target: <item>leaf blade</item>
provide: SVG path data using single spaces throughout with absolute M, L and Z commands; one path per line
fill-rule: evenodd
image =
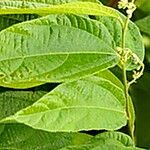
M 149 32 L 150 24 L 150 15 L 146 17 L 139 20 L 135 22 L 142 32 L 146 33 L 146 34 L 150 35 L 150 30 Z
M 101 78 L 95 76 L 95 77 L 88 78 L 72 82 L 73 83 L 66 83 L 59 86 L 41 99 L 31 106 L 27 108 L 20 111 L 13 116 L 2 121 L 9 120 L 9 121 L 14 120 L 18 122 L 23 123 L 34 128 L 53 132 L 60 131 L 70 132 L 70 131 L 74 132 L 84 130 L 101 129 L 114 130 L 119 128 L 125 125 L 127 120 L 125 109 L 125 98 L 122 90 L 115 85 L 105 79 Z M 97 120 L 97 122 L 94 121 Z
M 84 150 L 82 149 L 91 150 L 100 150 L 98 149 L 104 150 L 109 149 L 114 150 L 118 149 L 125 150 L 143 150 L 145 149 L 138 148 L 134 146 L 130 137 L 129 136 L 122 133 L 116 132 L 105 132 L 101 134 L 99 134 L 91 139 L 90 142 L 88 142 L 84 144 L 77 146 L 70 146 L 62 148 L 61 150 Z
M 69 15 L 69 16 L 64 15 L 58 16 L 53 15 L 16 25 L 1 31 L 0 35 L 1 43 L 0 42 L 1 52 L 0 62 L 2 76 L 0 84 L 3 86 L 17 88 L 26 88 L 34 86 L 48 82 L 61 82 L 68 81 L 80 78 L 94 73 L 101 70 L 114 66 L 119 60 L 119 59 L 115 51 L 115 44 L 110 34 L 103 24 L 96 22 L 84 17 L 78 16 Z M 15 51 L 11 51 L 12 48 Z
M 142 62 L 144 59 L 145 53 L 144 42 L 143 44 L 143 39 L 137 26 L 131 21 L 129 21 L 129 25 L 127 33 L 126 41 L 125 44 L 126 48 L 128 48 L 136 54 L 141 60 Z M 95 19 L 97 20 L 104 24 L 107 28 L 111 34 L 114 41 L 115 41 L 116 45 L 116 46 L 121 47 L 121 43 L 122 39 L 121 34 L 122 36 L 122 28 L 120 24 L 113 18 L 102 16 L 98 17 Z M 136 67 L 134 63 L 133 65 L 132 62 L 128 62 L 126 68 L 128 69 L 126 70 L 131 70 L 135 68 Z M 120 14 L 120 18 L 121 16 L 124 22 L 125 20 L 125 16 L 118 12 Z
M 38 130 L 35 130 L 31 128 L 21 124 L 6 124 L 8 125 L 4 125 L 3 130 L 0 135 L 0 149 L 14 149 L 29 150 L 33 149 L 46 150 L 57 150 L 63 147 L 65 147 L 71 145 L 79 145 L 84 143 L 90 139 L 92 137 L 89 135 L 78 133 L 51 133 Z
M 101 15 L 114 17 L 119 20 L 122 25 L 123 25 L 122 19 L 120 17 L 117 12 L 113 9 L 109 7 L 104 6 L 96 3 L 90 2 L 75 2 L 58 5 L 47 5 L 47 7 L 41 6 L 44 8 L 31 8 L 33 7 L 27 4 L 29 3 L 24 3 L 26 2 L 20 4 L 21 6 L 17 8 L 16 6 L 11 8 L 12 9 L 7 8 L 7 3 L 4 4 L 4 6 L 2 2 L 1 7 L 2 8 L 0 14 L 34 14 L 34 13 L 41 14 L 43 13 L 46 14 L 70 13 L 76 14 L 91 15 Z M 22 6 L 23 4 L 23 8 Z

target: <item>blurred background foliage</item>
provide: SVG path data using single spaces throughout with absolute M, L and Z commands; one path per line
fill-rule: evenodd
M 137 82 L 137 84 L 134 84 L 130 89 L 130 93 L 132 97 L 135 106 L 136 116 L 136 132 L 135 130 L 137 146 L 150 149 L 150 0 L 137 0 L 135 1 L 137 8 L 132 19 L 132 21 L 136 23 L 140 30 L 142 34 L 144 43 L 145 45 L 145 59 L 144 61 L 145 65 L 145 69 L 144 74 Z M 117 8 L 117 4 L 119 0 L 101 0 L 102 3 L 109 6 L 116 8 Z

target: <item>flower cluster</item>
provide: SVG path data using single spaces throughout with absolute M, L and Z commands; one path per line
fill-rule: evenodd
M 120 0 L 118 3 L 118 8 L 121 9 L 126 9 L 128 5 L 129 1 L 128 3 L 128 0 Z
M 128 87 L 133 83 L 135 83 L 137 79 L 139 79 L 143 74 L 144 69 L 144 65 L 143 63 L 138 56 L 134 53 L 128 48 L 122 49 L 121 47 L 117 47 L 117 52 L 120 58 L 120 63 L 121 65 L 126 64 L 127 64 L 128 60 L 132 60 L 130 61 L 135 64 L 137 66 L 136 69 L 133 70 L 133 81 L 132 79 L 129 83 L 128 81 Z
M 129 0 L 120 0 L 118 3 L 118 8 L 121 9 L 127 9 L 126 12 L 130 19 L 132 16 L 132 15 L 136 8 L 135 4 L 132 2 L 127 1 Z

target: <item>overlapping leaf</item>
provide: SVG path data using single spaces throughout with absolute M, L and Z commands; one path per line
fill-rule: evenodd
M 93 2 L 79 2 L 64 3 L 59 4 L 59 2 L 56 3 L 59 5 L 53 5 L 42 3 L 37 3 L 25 1 L 13 1 L 12 0 L 8 1 L 0 2 L 0 7 L 1 9 L 0 14 L 60 14 L 65 13 L 74 14 L 91 15 L 110 16 L 115 18 L 119 20 L 122 25 L 123 25 L 122 19 L 116 10 L 111 8 L 112 7 L 108 7 L 101 5 L 95 1 Z
M 0 126 L 1 130 L 0 135 L 0 148 L 1 150 L 8 149 L 19 150 L 17 149 L 24 150 L 57 150 L 62 148 L 63 147 L 75 145 L 80 145 L 85 143 L 92 137 L 90 136 L 85 134 L 77 133 L 51 133 L 38 130 L 35 130 L 31 128 L 21 124 L 10 124 L 6 125 Z
M 91 142 L 88 142 L 84 144 L 76 146 L 70 146 L 62 148 L 61 150 L 86 150 L 84 149 L 89 150 L 143 150 L 139 148 L 137 148 L 135 147 L 130 137 L 122 133 L 116 132 L 106 132 L 101 134 L 100 134 L 96 136 L 91 139 Z
M 121 36 L 121 26 L 119 22 L 113 20 L 112 24 L 116 23 L 118 28 L 114 31 L 106 29 L 107 27 L 107 21 L 105 22 L 98 20 L 103 23 L 99 23 L 90 19 L 76 16 L 70 17 L 62 15 L 64 17 L 54 17 L 52 15 L 44 18 L 14 26 L 1 32 L 0 37 L 1 39 L 5 39 L 9 36 L 12 43 L 5 47 L 9 41 L 5 40 L 1 40 L 1 48 L 4 53 L 2 61 L 1 59 L 2 64 L 1 75 L 2 78 L 1 83 L 2 86 L 18 88 L 25 88 L 34 86 L 48 82 L 61 82 L 73 80 L 93 73 L 106 68 L 114 66 L 118 62 L 116 52 L 115 54 L 116 47 L 113 41 L 115 41 L 117 46 L 120 46 Z M 114 10 L 98 4 L 89 2 L 78 2 L 74 3 L 70 3 L 61 5 L 55 5 L 48 6 L 48 13 L 69 13 L 86 14 L 110 16 L 120 19 L 120 14 Z M 127 41 L 127 47 L 134 51 L 143 60 L 143 43 L 140 42 L 141 37 L 135 25 L 131 24 L 132 28 L 129 32 L 129 37 Z M 12 11 L 14 7 L 22 9 L 22 7 L 28 8 L 32 7 L 32 2 L 34 6 L 37 5 L 34 9 L 34 13 L 39 12 L 40 5 L 44 6 L 49 4 L 39 1 L 37 4 L 35 1 L 21 1 L 13 6 L 13 0 L 9 4 L 11 8 L 10 11 Z M 10 55 L 9 51 L 13 49 L 15 54 L 11 54 L 11 57 L 6 55 Z M 10 66 L 12 69 L 8 71 L 2 68 Z M 7 7 L 7 2 L 1 4 Z M 132 31 L 134 31 L 135 36 L 131 36 Z M 77 8 L 79 7 L 83 8 L 79 11 Z M 110 22 L 112 18 L 108 18 L 109 22 Z M 43 65 L 47 63 L 47 67 Z M 47 7 L 43 8 L 47 10 Z M 134 44 L 138 42 L 138 44 Z M 6 62 L 4 66 L 4 62 Z
M 138 28 L 137 27 L 134 23 L 130 21 L 129 24 L 129 25 L 126 37 L 126 48 L 128 48 L 132 50 L 141 60 L 142 62 L 144 59 L 144 55 L 145 53 L 143 39 Z M 97 17 L 97 20 L 103 23 L 107 28 L 111 34 L 115 42 L 118 47 L 121 47 L 122 37 L 122 28 L 119 22 L 116 21 L 116 19 L 108 17 L 107 17 L 101 16 L 103 17 Z M 127 66 L 127 70 L 130 70 L 134 68 L 135 66 L 135 65 L 131 63 L 133 62 L 129 62 Z M 124 21 L 125 19 L 125 18 L 121 13 L 120 16 L 121 16 Z
M 71 15 L 65 16 L 67 15 L 51 15 L 32 21 L 30 21 L 16 25 L 4 30 L 0 34 L 0 48 L 1 52 L 0 59 L 1 85 L 16 88 L 25 88 L 41 84 L 47 82 L 59 82 L 71 80 L 80 78 L 106 68 L 114 66 L 118 61 L 118 57 L 115 51 L 115 44 L 110 34 L 107 29 L 102 23 L 89 19 L 85 17 Z
M 128 146 L 134 146 L 134 142 L 132 141 L 131 137 L 123 133 L 119 132 L 105 132 L 100 134 L 99 134 L 94 137 L 93 139 L 95 140 L 98 139 L 96 140 L 101 139 L 112 139 L 118 141 L 120 141 L 123 145 Z
M 149 35 L 150 37 L 150 15 L 137 21 L 136 22 L 136 23 L 139 27 L 141 31 Z
M 22 91 L 24 90 L 16 90 L 1 88 L 0 91 L 0 119 L 2 119 L 11 115 L 12 115 L 18 111 L 26 107 L 31 105 L 40 98 L 47 93 L 46 91 L 42 89 L 38 89 L 34 91 L 30 90 Z
M 37 129 L 41 129 L 43 130 L 56 132 L 57 131 L 73 131 L 73 132 L 82 130 L 103 129 L 112 130 L 117 129 L 125 125 L 127 120 L 125 109 L 125 99 L 123 91 L 120 87 L 118 87 L 110 81 L 102 77 L 95 76 L 87 78 L 69 83 L 62 84 L 46 95 L 38 101 L 29 107 L 20 111 L 13 116 L 5 119 L 2 121 L 14 121 L 18 122 L 23 123 Z
M 62 0 L 64 1 L 60 0 L 4 0 L 0 2 L 0 6 L 2 7 L 6 6 L 5 7 L 7 6 L 12 7 L 18 7 L 18 8 L 22 6 L 23 6 L 22 8 L 26 7 L 31 8 L 31 7 L 34 8 L 46 6 L 49 6 L 50 4 L 55 5 L 61 4 L 75 2 L 80 2 L 78 1 L 82 2 L 86 1 L 84 2 L 93 2 L 101 4 L 100 3 L 98 0 Z
M 135 2 L 138 7 L 145 12 L 150 13 L 150 1 L 148 0 L 136 0 Z
M 1 9 L 3 7 L 20 7 L 18 6 L 22 7 L 26 7 L 24 6 L 37 8 L 40 7 L 49 6 L 49 4 L 60 4 L 65 3 L 74 2 L 74 0 L 66 1 L 50 0 L 45 0 L 47 1 L 43 0 L 16 0 L 18 1 L 12 0 L 4 0 L 6 1 L 2 0 L 4 1 L 0 1 L 0 5 Z M 9 14 L 11 15 L 0 15 L 0 22 L 1 22 L 0 26 L 0 30 L 4 29 L 14 24 L 29 20 L 30 20 L 40 17 L 40 15 L 44 15 L 42 14 L 38 15 L 32 14 L 13 14 L 15 15 Z M 97 2 L 94 0 L 89 0 L 92 2 Z
M 5 16 L 1 15 L 0 18 L 0 23 L 1 21 L 0 26 L 0 32 L 3 28 L 4 29 L 14 24 L 18 23 L 18 21 L 13 19 L 7 18 Z
M 114 150 L 118 149 L 125 150 L 143 150 L 134 146 L 133 142 L 129 136 L 119 132 L 106 132 L 98 135 L 94 137 L 84 134 L 78 133 L 51 133 L 43 131 L 37 130 L 35 130 L 31 128 L 21 124 L 9 124 L 4 126 L 0 126 L 1 127 L 0 138 L 0 149 L 14 149 L 29 150 L 33 149 L 46 150 L 77 150 L 75 149 L 80 150 L 86 149 L 87 150 L 99 149 L 103 150 L 109 149 Z
M 150 119 L 149 115 L 150 111 L 150 98 L 149 100 L 150 94 L 149 90 L 150 88 L 150 73 L 146 72 L 145 71 L 143 77 L 139 80 L 137 84 L 136 84 L 130 89 L 131 95 L 135 105 L 136 115 L 136 134 L 135 132 L 137 144 L 139 147 L 143 147 L 149 149 L 150 147 Z M 146 132 L 143 132 L 143 128 L 144 130 Z

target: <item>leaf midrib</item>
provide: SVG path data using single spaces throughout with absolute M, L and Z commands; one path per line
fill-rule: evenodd
M 108 108 L 104 107 L 89 106 L 73 106 L 69 107 L 64 107 L 52 109 L 43 111 L 30 114 L 24 114 L 20 115 L 22 114 L 18 114 L 16 113 L 15 115 L 16 117 L 29 116 L 40 114 L 42 113 L 46 113 L 54 111 L 58 111 L 68 109 L 75 109 L 73 108 L 79 109 L 83 109 L 81 108 L 85 109 L 84 108 L 88 109 L 86 108 L 91 109 L 97 109 L 109 111 L 113 111 L 121 114 L 126 114 L 125 111 L 124 111 L 113 109 Z M 34 103 L 33 106 L 34 108 Z
M 0 59 L 0 63 L 2 61 L 12 60 L 17 59 L 22 59 L 29 58 L 32 57 L 30 58 L 35 57 L 45 56 L 54 55 L 70 55 L 74 54 L 72 55 L 76 54 L 74 55 L 82 54 L 86 54 L 86 55 L 90 54 L 94 54 L 97 55 L 95 54 L 108 55 L 112 55 L 116 56 L 116 54 L 114 53 L 106 52 L 108 53 L 102 52 L 94 52 L 90 51 L 92 52 L 83 52 L 85 53 L 81 52 L 76 53 L 78 52 L 67 53 L 69 52 L 64 53 L 60 52 L 62 53 L 47 53 L 43 54 L 31 55 L 21 56 L 10 58 L 12 57 L 5 59 Z
M 32 78 L 35 78 L 40 76 L 44 74 L 47 74 L 59 68 L 65 63 L 68 58 L 67 56 L 66 59 L 62 62 L 64 63 L 62 63 L 56 68 L 50 71 L 45 72 L 41 74 L 32 76 Z M 63 81 L 61 79 L 70 77 L 70 74 L 69 76 L 65 76 L 59 80 L 57 80 L 57 84 L 58 83 Z M 80 71 L 72 75 L 75 75 L 83 72 L 88 70 L 90 69 L 87 69 Z M 115 59 L 113 58 L 114 59 L 109 59 L 103 64 L 105 64 Z M 48 80 L 44 80 L 40 79 L 37 81 L 41 82 L 45 82 Z M 84 77 L 80 77 L 77 79 L 82 79 L 83 78 L 87 76 L 88 76 L 90 75 L 85 75 Z M 50 81 L 48 82 L 56 82 L 55 79 Z M 24 81 L 25 80 L 29 78 L 24 78 L 24 79 L 22 82 L 26 82 Z M 17 67 L 17 69 L 12 72 L 14 72 L 19 69 Z M 92 74 L 96 74 L 94 73 L 96 72 L 92 73 Z M 19 68 L 21 66 L 20 64 Z M 13 81 L 16 82 L 16 80 Z M 73 79 L 72 81 L 74 81 Z M 71 80 L 70 81 L 71 83 Z

